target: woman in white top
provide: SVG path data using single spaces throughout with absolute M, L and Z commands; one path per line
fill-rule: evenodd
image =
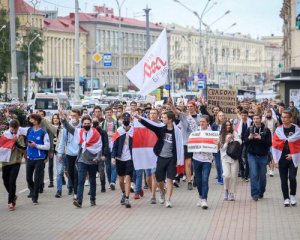
M 193 161 L 194 177 L 199 195 L 199 200 L 197 204 L 198 207 L 203 207 L 201 208 L 206 209 L 208 208 L 207 201 L 208 190 L 209 190 L 208 182 L 211 169 L 212 162 L 214 158 L 213 154 L 212 153 L 200 152 L 196 152 L 198 153 L 193 153 Z M 206 131 L 211 130 L 209 126 L 209 118 L 207 115 L 203 115 L 200 119 L 200 131 Z
M 229 143 L 233 141 L 238 141 L 241 145 L 241 140 L 237 133 L 235 132 L 234 132 L 232 123 L 229 121 L 225 121 L 222 126 L 222 129 L 220 135 L 220 148 L 222 164 L 223 169 L 224 185 L 225 194 L 224 195 L 224 200 L 235 201 L 236 181 L 238 176 L 239 162 L 238 160 L 235 160 L 228 156 L 226 152 L 227 152 L 227 148 Z

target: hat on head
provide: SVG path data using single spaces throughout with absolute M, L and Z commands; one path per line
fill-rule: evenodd
M 126 112 L 122 114 L 122 118 L 125 119 L 126 118 L 130 118 L 132 116 L 127 112 Z
M 187 103 L 190 104 L 194 106 L 195 108 L 196 106 L 196 105 L 195 101 L 192 101 L 192 100 Z

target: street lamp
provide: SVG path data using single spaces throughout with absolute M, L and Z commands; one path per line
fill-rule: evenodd
M 119 25 L 118 30 L 118 50 L 119 60 L 118 77 L 118 90 L 119 96 L 121 99 L 122 95 L 122 84 L 121 80 L 122 66 L 122 58 L 121 41 L 121 10 L 123 5 L 125 1 L 126 0 L 123 0 L 120 4 L 119 0 L 116 0 L 116 1 L 118 8 L 119 15 L 118 22 Z
M 5 26 L 7 25 L 4 25 L 0 28 L 0 32 L 7 27 Z
M 237 23 L 234 23 L 231 25 L 222 32 L 221 33 L 222 35 L 226 32 L 233 27 L 237 25 Z
M 55 77 L 56 63 L 53 55 L 52 57 L 52 86 L 53 90 L 52 88 L 53 93 L 55 93 Z M 64 39 L 64 37 L 61 37 L 61 39 L 60 37 L 55 45 L 53 43 L 52 48 L 52 53 L 54 56 L 54 52 L 57 47 L 58 47 L 59 43 L 61 43 Z M 55 53 L 55 57 L 56 59 L 56 55 Z M 62 86 L 61 87 L 62 89 Z
M 30 48 L 32 44 L 35 40 L 39 38 L 40 39 L 41 39 L 40 34 L 36 34 L 36 35 L 27 46 L 28 50 L 28 80 L 27 85 L 28 83 L 27 88 L 27 102 L 28 104 L 31 97 L 32 93 L 31 85 L 30 68 L 31 61 L 30 54 Z
M 202 20 L 204 16 L 207 12 L 211 10 L 211 8 L 210 7 L 207 11 L 208 6 L 211 1 L 212 0 L 207 0 L 206 4 L 201 14 L 199 16 L 198 12 L 194 11 L 188 7 L 178 0 L 173 0 L 173 1 L 178 3 L 186 9 L 192 13 L 196 16 L 199 22 L 199 67 L 198 67 L 200 72 L 201 72 L 202 62 L 202 50 L 201 52 L 202 44 L 202 25 L 203 21 Z M 214 6 L 215 4 L 211 5 Z

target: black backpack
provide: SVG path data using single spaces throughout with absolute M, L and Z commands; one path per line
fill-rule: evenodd
M 241 144 L 237 141 L 233 141 L 229 143 L 226 151 L 226 154 L 234 160 L 236 160 L 240 159 L 241 148 Z

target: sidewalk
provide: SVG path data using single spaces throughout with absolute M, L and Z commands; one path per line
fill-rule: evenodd
M 100 193 L 99 179 L 97 179 L 98 184 L 97 195 L 97 206 L 90 207 L 86 188 L 85 187 L 83 209 L 76 209 L 72 204 L 72 197 L 67 195 L 67 191 L 64 187 L 62 200 L 54 198 L 56 189 L 47 189 L 47 183 L 44 193 L 40 196 L 39 205 L 33 206 L 27 195 L 25 177 L 25 167 L 22 165 L 18 183 L 18 193 L 17 211 L 9 212 L 6 207 L 6 195 L 2 183 L 0 189 L 0 240 L 25 239 L 48 239 L 85 239 L 120 239 L 124 240 L 143 239 L 147 240 L 170 239 L 252 239 L 300 239 L 300 214 L 299 207 L 284 208 L 279 178 L 277 170 L 274 178 L 268 178 L 267 189 L 264 200 L 253 202 L 250 197 L 250 183 L 246 183 L 239 180 L 237 190 L 236 202 L 223 202 L 223 188 L 215 183 L 215 170 L 211 172 L 210 187 L 208 198 L 209 210 L 203 210 L 195 206 L 198 198 L 196 189 L 188 192 L 186 183 L 181 183 L 180 189 L 174 189 L 173 202 L 174 208 L 166 209 L 163 204 L 151 205 L 149 201 L 150 196 L 148 191 L 141 200 L 131 199 L 132 209 L 127 209 L 119 204 L 120 196 L 119 188 L 113 192 L 107 188 L 107 193 Z

